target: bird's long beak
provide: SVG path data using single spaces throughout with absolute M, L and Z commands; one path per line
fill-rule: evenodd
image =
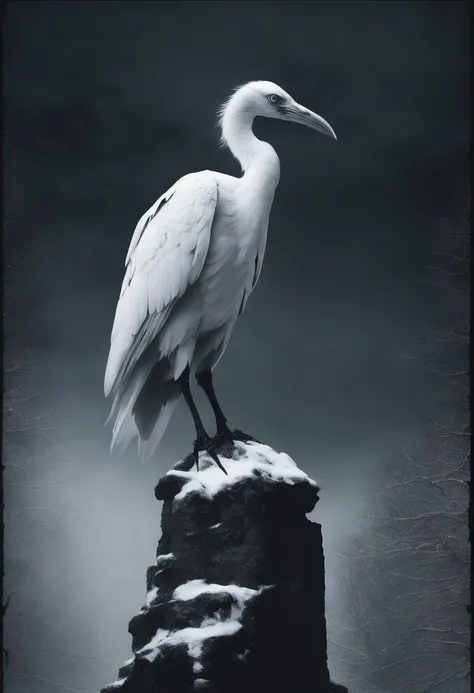
M 316 130 L 323 134 L 331 137 L 337 139 L 336 135 L 329 123 L 320 116 L 301 105 L 295 102 L 294 104 L 283 109 L 281 113 L 282 118 L 289 121 L 299 123 Z

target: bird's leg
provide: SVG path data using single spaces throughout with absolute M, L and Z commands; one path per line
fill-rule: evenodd
M 202 387 L 208 398 L 214 413 L 216 422 L 217 434 L 219 436 L 231 436 L 232 432 L 227 425 L 227 420 L 219 404 L 214 390 L 211 369 L 198 373 L 196 377 L 198 384 Z
M 227 474 L 216 453 L 213 446 L 213 442 L 205 430 L 191 392 L 189 380 L 189 366 L 187 366 L 178 380 L 184 397 L 192 416 L 196 431 L 196 438 L 194 445 L 195 462 L 197 471 L 199 471 L 199 450 L 205 450 L 222 471 Z
M 227 424 L 227 420 L 220 406 L 213 386 L 212 373 L 210 369 L 206 369 L 197 374 L 196 378 L 198 383 L 207 395 L 215 416 L 217 430 L 216 435 L 216 439 L 234 441 L 239 440 L 245 442 L 250 440 L 255 441 L 253 437 L 244 433 L 239 430 L 232 431 Z

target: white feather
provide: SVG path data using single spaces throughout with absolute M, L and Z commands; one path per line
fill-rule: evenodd
M 138 438 L 138 454 L 142 461 L 145 462 L 150 458 L 156 449 L 167 427 L 179 397 L 179 393 L 168 400 L 162 409 L 151 436 L 148 440 L 144 441 L 140 438 Z
M 127 258 L 127 268 L 116 312 L 104 384 L 105 395 L 120 387 L 121 382 L 127 378 L 140 356 L 156 337 L 170 307 L 199 276 L 209 246 L 211 226 L 217 201 L 217 185 L 208 171 L 183 177 L 160 200 L 167 200 L 157 212 L 158 202 L 143 216 L 134 234 Z M 134 340 L 147 320 L 153 320 L 153 329 L 137 350 L 133 349 Z M 133 362 L 128 364 L 127 355 L 133 350 Z M 181 240 L 186 236 L 185 253 L 181 248 Z
M 135 229 L 126 258 L 126 269 L 116 310 L 104 383 L 105 394 L 114 396 L 109 420 L 114 420 L 112 447 L 124 447 L 138 434 L 141 457 L 149 457 L 161 439 L 180 393 L 177 380 L 187 365 L 194 374 L 202 367 L 213 368 L 223 354 L 238 316 L 243 311 L 260 275 L 266 245 L 269 216 L 280 171 L 278 156 L 270 145 L 257 139 L 251 130 L 254 116 L 279 117 L 304 123 L 334 136 L 331 127 L 317 115 L 300 106 L 276 84 L 261 81 L 250 83 L 236 90 L 220 111 L 222 141 L 240 162 L 244 173 L 241 179 L 210 171 L 188 174 L 179 180 L 141 217 Z M 272 105 L 272 94 L 286 101 L 287 108 L 280 111 Z

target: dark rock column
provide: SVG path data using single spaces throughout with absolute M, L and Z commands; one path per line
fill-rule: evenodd
M 327 661 L 325 606 L 324 558 L 320 525 L 310 522 L 306 516 L 317 502 L 319 488 L 288 457 L 260 444 L 238 444 L 231 450 L 232 459 L 221 458 L 229 473 L 228 477 L 205 460 L 200 473 L 189 471 L 191 459 L 187 458 L 161 479 L 155 490 L 157 498 L 164 501 L 156 565 L 147 570 L 147 603 L 129 625 L 134 656 L 120 669 L 118 681 L 103 689 L 102 693 L 190 693 L 196 691 L 211 693 L 324 693 L 345 689 L 330 683 Z

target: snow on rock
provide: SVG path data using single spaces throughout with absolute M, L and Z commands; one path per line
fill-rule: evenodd
M 108 688 L 118 688 L 122 686 L 126 679 L 124 678 L 117 680 L 108 685 Z
M 237 620 L 227 621 L 228 622 L 217 621 L 196 627 L 189 627 L 173 632 L 159 630 L 149 644 L 137 652 L 138 655 L 142 655 L 151 662 L 157 657 L 161 649 L 165 644 L 170 646 L 182 644 L 187 644 L 189 655 L 194 659 L 198 659 L 201 654 L 202 643 L 209 638 L 231 635 L 238 631 L 242 626 Z
M 173 593 L 173 598 L 183 601 L 193 599 L 197 596 L 204 593 L 228 593 L 235 597 L 238 604 L 243 604 L 261 591 L 245 587 L 234 585 L 207 584 L 203 579 L 196 579 L 179 586 Z
M 260 443 L 252 442 L 245 443 L 237 442 L 235 446 L 232 460 L 222 456 L 218 456 L 227 472 L 226 476 L 204 452 L 200 461 L 200 470 L 183 471 L 176 469 L 170 470 L 166 476 L 180 478 L 186 481 L 179 493 L 175 496 L 175 501 L 180 501 L 188 494 L 194 491 L 212 497 L 224 489 L 245 478 L 263 477 L 275 482 L 282 482 L 292 485 L 299 481 L 305 481 L 317 488 L 317 485 L 306 473 L 299 469 L 294 461 L 285 453 L 278 453 L 268 446 Z
M 307 681 L 311 680 L 311 691 L 330 693 L 324 606 L 324 559 L 320 526 L 307 518 L 317 502 L 319 487 L 286 455 L 257 442 L 239 443 L 221 448 L 218 453 L 228 474 L 224 474 L 205 453 L 201 454 L 199 473 L 193 467 L 193 454 L 188 455 L 160 479 L 155 489 L 155 498 L 162 500 L 161 531 L 155 564 L 148 567 L 146 577 L 146 605 L 129 623 L 134 657 L 119 669 L 117 682 L 101 692 L 144 693 L 195 693 L 291 693 L 308 691 Z
M 174 559 L 174 555 L 173 553 L 169 553 L 167 554 L 161 554 L 157 556 L 156 562 L 157 566 L 161 564 L 161 563 L 168 562 Z
M 204 580 L 196 579 L 178 586 L 173 592 L 172 599 L 180 601 L 190 601 L 203 594 L 227 594 L 232 596 L 235 601 L 230 611 L 228 618 L 223 618 L 219 610 L 204 618 L 198 627 L 186 627 L 175 631 L 159 629 L 149 643 L 136 652 L 137 656 L 142 656 L 151 662 L 155 660 L 164 645 L 173 646 L 182 644 L 186 645 L 189 656 L 194 660 L 193 667 L 194 672 L 198 673 L 203 669 L 199 661 L 202 651 L 203 642 L 209 638 L 224 637 L 235 634 L 242 626 L 240 621 L 246 602 L 260 593 L 265 587 L 258 590 L 234 585 L 207 584 Z
M 156 598 L 158 595 L 159 589 L 158 587 L 154 587 L 146 593 L 146 606 L 149 607 Z

